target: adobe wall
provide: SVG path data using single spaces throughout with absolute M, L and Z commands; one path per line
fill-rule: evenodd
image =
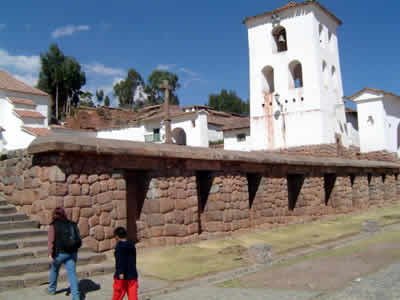
M 400 181 L 398 177 L 399 170 L 398 165 L 372 162 L 365 162 L 317 160 L 268 155 L 261 159 L 257 156 L 226 151 L 199 150 L 188 147 L 175 148 L 160 146 L 165 152 L 151 146 L 143 146 L 139 143 L 114 142 L 91 149 L 92 145 L 64 145 L 59 141 L 51 146 L 47 145 L 30 153 L 18 151 L 9 153 L 7 159 L 0 161 L 0 192 L 13 204 L 36 220 L 45 228 L 51 221 L 51 211 L 57 207 L 64 207 L 69 217 L 78 224 L 85 244 L 97 251 L 105 251 L 114 247 L 113 230 L 116 226 L 127 226 L 143 246 L 157 246 L 181 244 L 256 228 L 272 228 L 283 224 L 298 223 L 317 219 L 322 216 L 346 213 L 375 206 L 389 205 L 400 199 Z

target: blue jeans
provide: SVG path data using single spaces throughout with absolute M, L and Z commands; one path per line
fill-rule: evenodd
M 61 265 L 64 264 L 67 272 L 67 276 L 70 284 L 71 295 L 73 300 L 80 300 L 77 275 L 76 276 L 76 272 L 77 252 L 70 254 L 65 253 L 61 253 L 57 254 L 50 268 L 50 280 L 48 290 L 50 294 L 55 294 L 57 286 L 57 281 Z

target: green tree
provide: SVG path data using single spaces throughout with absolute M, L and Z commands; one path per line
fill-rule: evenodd
M 125 80 L 122 80 L 116 84 L 115 84 L 113 88 L 115 97 L 118 97 L 119 107 L 130 107 L 132 110 L 134 107 L 134 98 L 135 92 L 138 86 L 143 86 L 144 82 L 140 74 L 134 69 L 130 69 Z
M 110 100 L 109 96 L 106 96 L 104 100 L 104 106 L 109 107 L 110 105 Z
M 172 89 L 170 96 L 170 104 L 179 104 L 179 100 L 176 94 L 176 90 L 182 85 L 180 85 L 178 76 L 176 74 L 166 71 L 155 70 L 149 75 L 148 82 L 144 90 L 148 97 L 148 104 L 152 105 L 164 103 L 164 91 L 160 89 L 160 85 L 162 84 L 163 80 L 167 80 Z
M 43 90 L 50 94 L 54 107 L 52 107 L 54 117 L 58 120 L 60 115 L 65 115 L 69 109 L 70 104 L 78 105 L 81 87 L 86 83 L 85 73 L 81 69 L 80 64 L 72 57 L 66 57 L 56 44 L 52 44 L 46 53 L 40 55 L 41 67 L 37 87 L 42 90 Z
M 96 98 L 98 103 L 101 104 L 103 101 L 104 95 L 104 91 L 102 89 L 98 89 L 97 91 L 96 89 Z
M 80 96 L 80 105 L 85 106 L 92 107 L 96 106 L 95 105 L 92 99 L 93 97 L 92 93 L 91 93 L 87 91 L 86 92 L 82 92 Z
M 223 88 L 219 94 L 209 94 L 209 100 L 207 106 L 208 106 L 217 110 L 226 112 L 242 114 L 246 114 L 249 113 L 249 101 L 244 101 L 233 91 L 228 91 Z

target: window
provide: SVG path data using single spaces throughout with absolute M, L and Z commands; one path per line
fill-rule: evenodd
M 160 130 L 159 128 L 155 128 L 154 130 L 153 128 L 153 142 L 160 142 Z
M 323 29 L 324 29 L 322 24 L 320 24 L 319 27 L 319 34 L 320 44 L 323 45 L 324 45 L 323 34 Z
M 274 92 L 275 91 L 274 86 L 274 71 L 272 67 L 271 66 L 267 66 L 263 68 L 262 73 L 263 74 L 262 79 L 262 86 L 263 92 L 269 94 Z
M 238 134 L 237 136 L 237 140 L 238 142 L 242 142 L 246 141 L 246 136 L 243 132 L 242 134 Z
M 289 77 L 290 81 L 289 84 L 289 88 L 299 88 L 303 87 L 303 83 L 302 66 L 300 62 L 296 60 L 296 61 L 291 62 L 289 65 L 290 76 Z
M 322 70 L 323 80 L 323 84 L 325 88 L 328 88 L 328 69 L 327 64 L 324 60 L 322 63 Z
M 274 41 L 274 45 L 276 50 L 275 52 L 283 52 L 288 50 L 287 43 L 287 38 L 286 29 L 282 26 L 278 26 L 273 29 L 272 33 Z

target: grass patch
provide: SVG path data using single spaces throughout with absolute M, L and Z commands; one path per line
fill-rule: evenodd
M 186 280 L 244 266 L 248 263 L 235 253 L 227 253 L 221 250 L 231 247 L 249 247 L 256 244 L 271 244 L 275 256 L 302 249 L 309 249 L 329 241 L 339 240 L 360 232 L 362 224 L 367 220 L 376 220 L 382 226 L 400 222 L 400 205 L 391 207 L 375 209 L 359 214 L 353 215 L 329 217 L 312 223 L 291 225 L 278 229 L 262 232 L 253 232 L 237 235 L 230 238 L 199 242 L 195 244 L 155 249 L 147 249 L 138 255 L 138 266 L 143 273 L 158 278 L 171 281 Z M 394 242 L 400 239 L 400 235 L 386 233 L 361 242 L 359 248 L 366 247 L 369 243 L 380 242 L 373 239 L 385 239 L 388 235 Z M 338 250 L 332 250 L 329 255 L 339 255 L 344 251 L 359 251 L 346 247 Z M 301 259 L 306 259 L 325 254 L 317 253 Z

